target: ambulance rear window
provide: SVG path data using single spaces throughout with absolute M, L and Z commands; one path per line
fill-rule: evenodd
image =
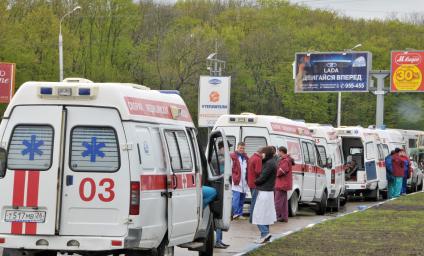
M 115 130 L 110 127 L 97 127 L 77 126 L 72 129 L 71 135 L 70 166 L 73 171 L 84 172 L 82 171 L 93 172 L 114 172 L 118 170 L 120 166 L 120 158 L 117 138 Z
M 51 165 L 53 141 L 53 129 L 51 126 L 37 125 L 19 125 L 14 128 L 9 146 L 8 157 L 8 169 L 17 170 L 45 170 L 49 169 Z
M 168 147 L 169 154 L 171 162 L 172 170 L 175 172 L 193 171 L 193 164 L 189 145 L 185 131 L 166 131 L 165 136 Z

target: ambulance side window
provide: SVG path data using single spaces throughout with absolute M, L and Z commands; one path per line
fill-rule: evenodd
M 7 159 L 8 163 L 8 169 L 15 170 L 47 170 L 51 167 L 52 161 L 52 156 L 54 132 L 53 127 L 45 125 L 19 125 L 14 128 L 10 141 Z
M 111 127 L 99 127 L 77 126 L 71 129 L 71 140 L 70 159 L 69 163 L 72 170 L 78 172 L 114 172 L 119 170 L 120 166 L 120 159 L 119 144 L 115 130 Z
M 136 126 L 137 148 L 140 164 L 142 167 L 143 171 L 147 171 L 164 170 L 166 166 L 164 159 L 164 152 L 160 135 L 160 132 L 158 128 L 146 127 L 140 127 Z
M 168 152 L 170 157 L 172 170 L 175 172 L 185 172 L 193 170 L 193 165 L 190 148 L 186 134 L 184 131 L 171 131 L 167 130 L 169 131 L 165 131 L 165 136 L 168 147 Z
M 306 164 L 310 164 L 310 160 L 308 151 L 307 146 L 308 145 L 304 142 L 302 142 L 302 150 L 304 158 L 305 165 Z
M 317 146 L 318 152 L 319 152 L 320 158 L 322 162 L 322 164 L 327 164 L 327 157 L 326 150 L 324 146 Z

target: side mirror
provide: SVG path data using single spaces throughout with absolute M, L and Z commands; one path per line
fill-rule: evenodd
M 332 168 L 332 159 L 333 158 L 329 157 L 328 156 L 327 161 L 326 167 L 330 169 Z
M 7 152 L 4 148 L 0 148 L 0 178 L 3 178 L 5 176 L 7 168 Z

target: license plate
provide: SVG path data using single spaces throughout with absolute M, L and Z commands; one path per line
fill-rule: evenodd
M 45 223 L 46 213 L 45 211 L 34 211 L 14 210 L 6 210 L 5 217 L 5 221 L 8 222 L 18 222 L 39 223 Z

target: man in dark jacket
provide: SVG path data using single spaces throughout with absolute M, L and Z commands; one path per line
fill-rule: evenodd
M 249 188 L 251 192 L 251 202 L 249 212 L 250 214 L 249 221 L 252 222 L 252 215 L 254 207 L 256 201 L 257 193 L 255 182 L 255 181 L 259 176 L 261 172 L 262 168 L 262 154 L 261 152 L 262 148 L 261 148 L 251 156 L 248 161 L 247 174 L 247 180 Z
M 399 197 L 401 192 L 402 185 L 404 173 L 404 162 L 399 155 L 400 149 L 396 147 L 395 152 L 395 153 L 392 157 L 392 163 L 393 173 L 394 179 L 395 177 L 394 184 L 393 197 Z
M 287 191 L 292 190 L 292 166 L 294 162 L 292 158 L 287 154 L 287 148 L 283 146 L 278 148 L 278 152 L 280 159 L 277 169 L 274 195 L 275 193 L 275 207 L 277 216 L 277 220 L 283 222 L 288 222 L 288 204 Z

